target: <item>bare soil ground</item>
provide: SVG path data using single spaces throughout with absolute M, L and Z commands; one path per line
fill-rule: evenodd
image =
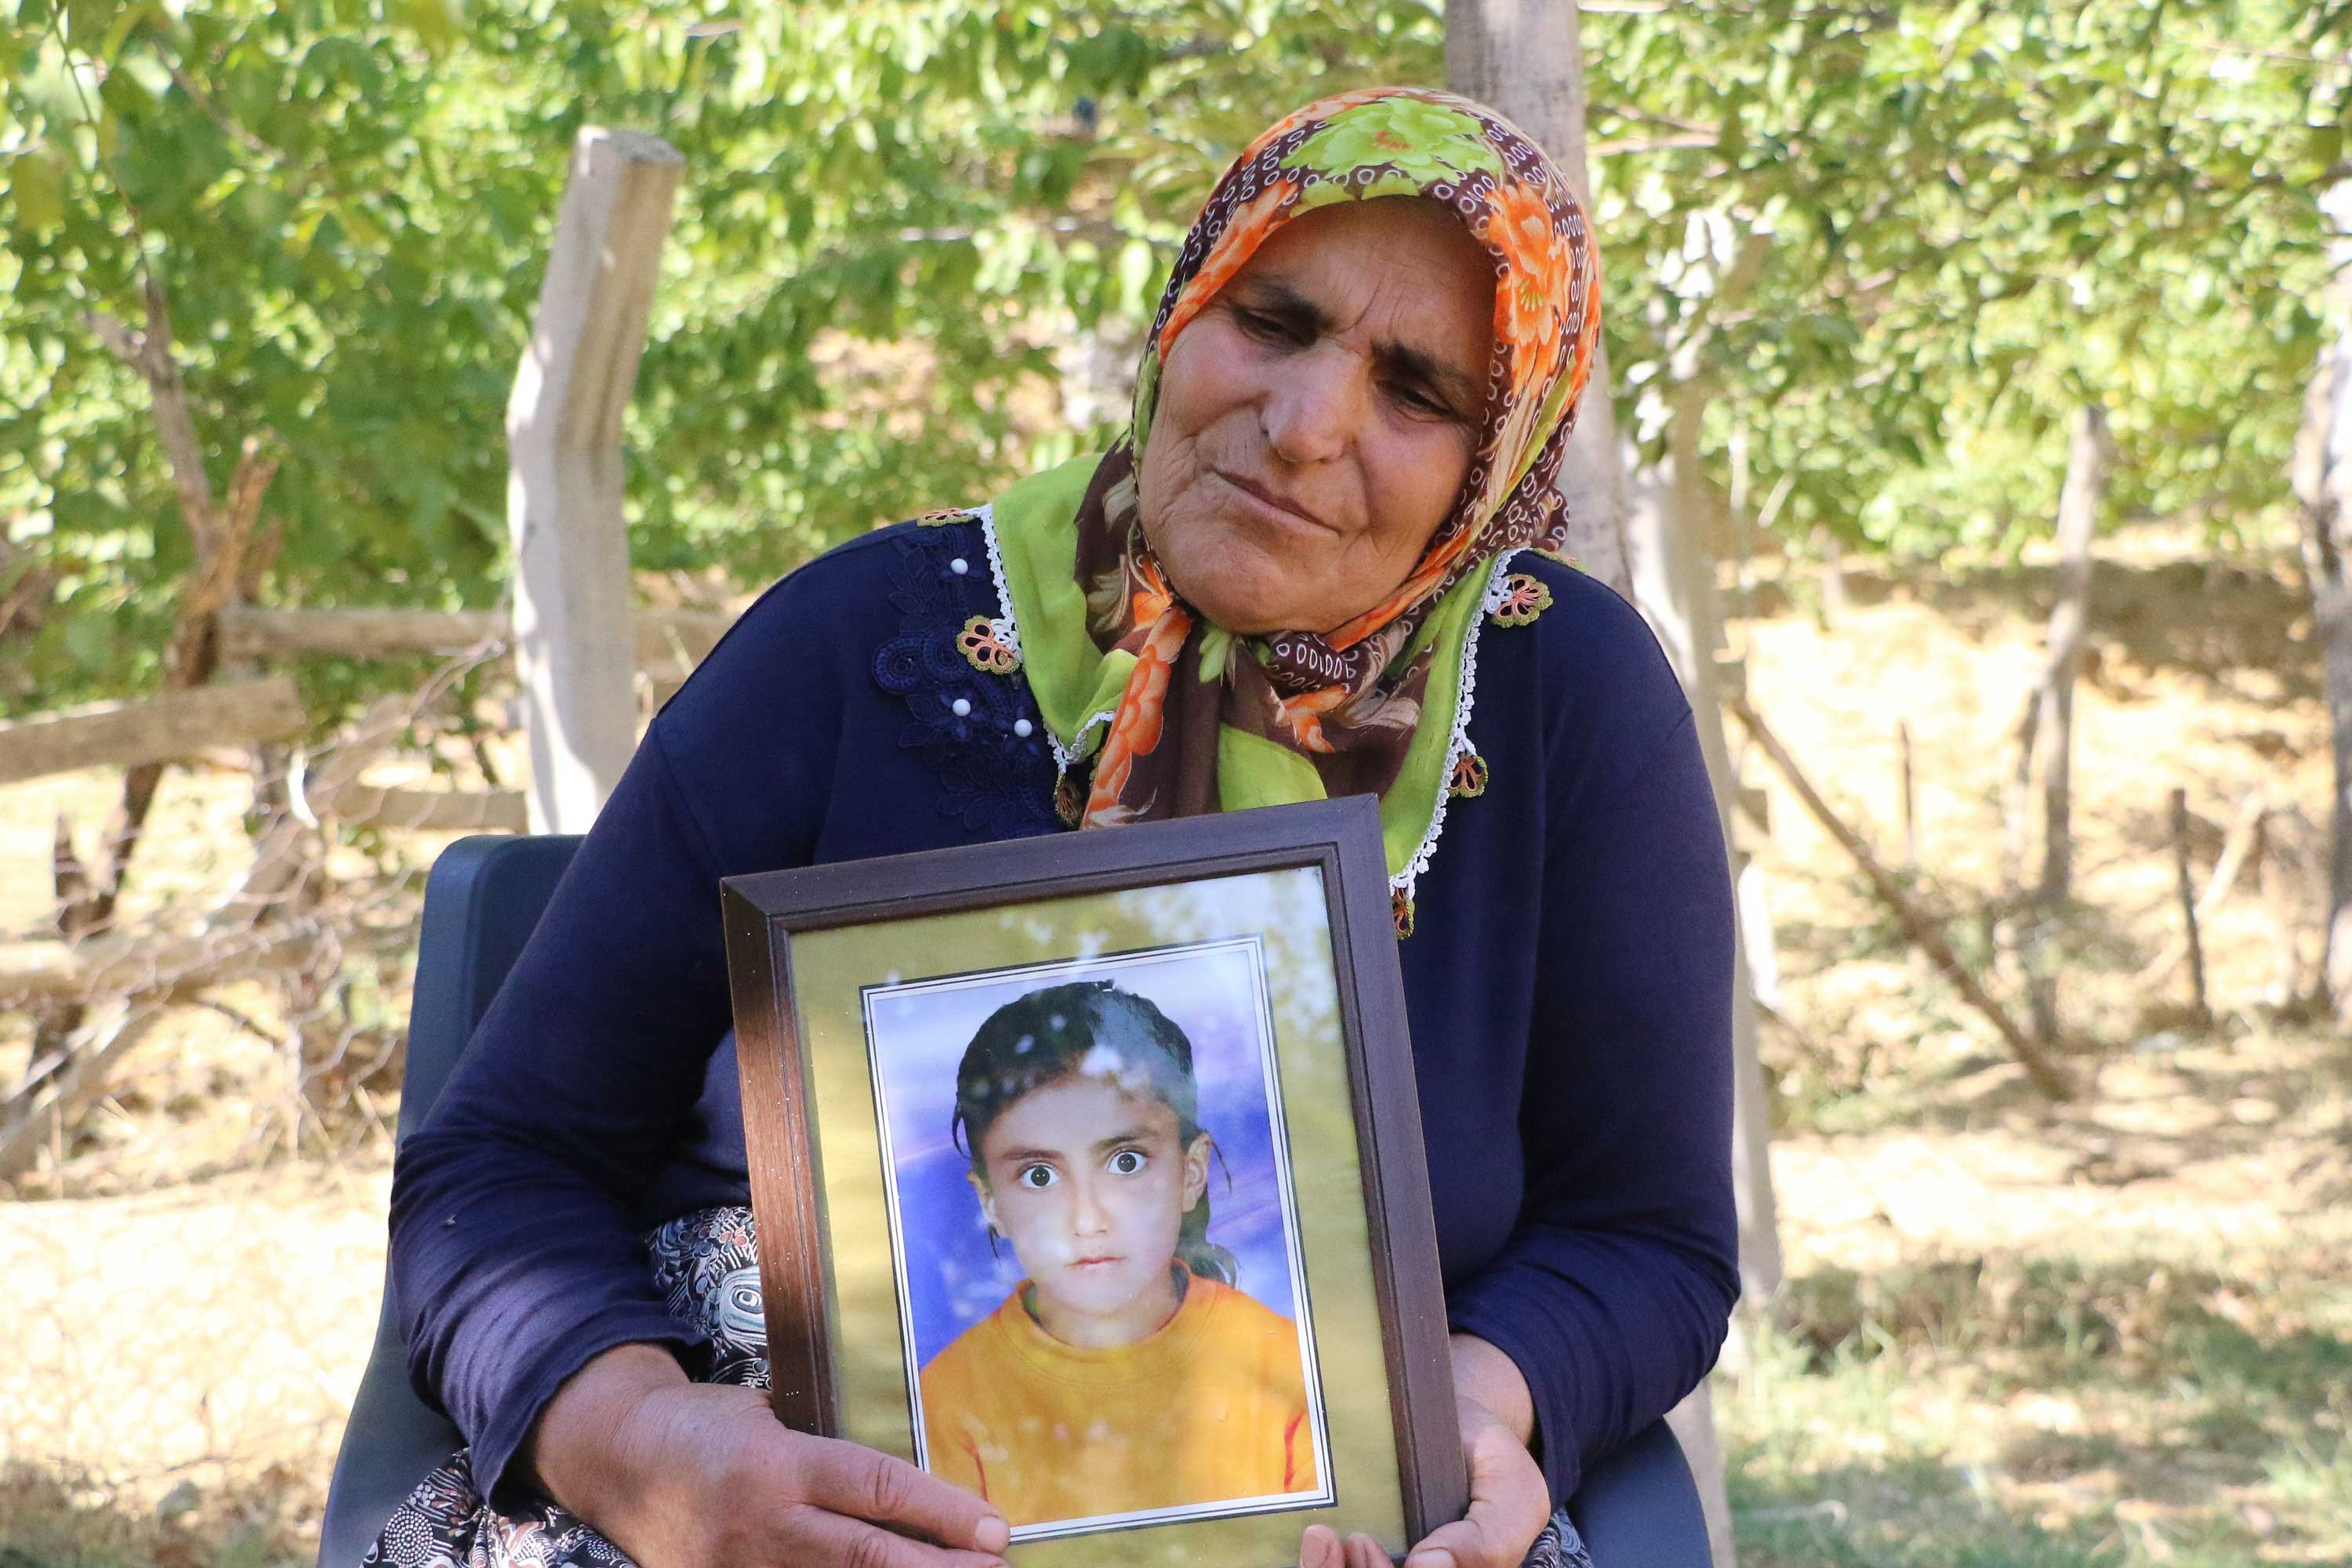
M 1904 943 L 1843 856 L 1756 758 L 1748 777 L 1771 789 L 1772 836 L 1761 847 L 1780 941 L 1780 1005 L 1764 1040 L 1782 1126 L 1773 1158 L 1790 1281 L 1769 1322 L 1749 1333 L 1717 1390 L 1744 1559 L 1763 1564 L 2352 1563 L 2352 1047 L 2274 1001 L 2277 906 L 2295 917 L 2294 835 L 2314 853 L 2329 786 L 2316 671 L 2284 561 L 2257 555 L 2213 568 L 2151 548 L 2102 566 L 2093 617 L 2096 665 L 2077 706 L 2077 909 L 2044 935 L 2063 956 L 2061 1003 L 2084 1095 L 2064 1108 L 2041 1103 L 1988 1030 Z M 0 1563 L 222 1565 L 299 1561 L 309 1552 L 341 1422 L 371 1338 L 381 1275 L 387 1101 L 337 1123 L 337 1154 L 290 1137 L 285 1054 L 223 1014 L 188 1011 L 149 1044 L 109 1106 L 0 1215 Z M 1901 858 L 1897 720 L 1912 732 L 1917 794 L 1916 886 L 2019 1011 L 2017 977 L 1972 935 L 2000 892 L 2011 728 L 2039 662 L 2043 586 L 2036 574 L 1990 573 L 1853 583 L 1853 604 L 1826 627 L 1813 617 L 1811 583 L 1758 584 L 1743 629 L 1753 699 L 1821 784 L 1893 860 Z M 2185 973 L 2141 974 L 2178 928 L 2165 796 L 2188 788 L 2200 886 L 2234 809 L 2257 787 L 2305 816 L 2207 930 L 2215 1026 L 2189 1020 Z M 242 855 L 240 778 L 175 773 L 143 868 L 150 898 L 218 886 Z M 46 914 L 47 847 L 60 810 L 93 835 L 110 782 L 85 775 L 0 791 L 0 931 L 27 931 Z M 12 1079 L 27 1044 L 17 1020 L 0 1020 L 0 1082 Z M 237 1009 L 267 1026 L 269 999 L 257 989 Z

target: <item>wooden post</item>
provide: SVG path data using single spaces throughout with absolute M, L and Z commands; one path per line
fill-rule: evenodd
M 684 160 L 667 142 L 638 132 L 588 127 L 580 133 L 531 333 L 508 405 L 509 524 L 514 551 L 513 629 L 531 767 L 528 800 L 533 832 L 584 832 L 620 776 L 635 742 L 631 597 L 623 501 L 622 422 L 645 343 L 650 306 Z
M 2211 1022 L 2195 891 L 2191 876 L 2189 840 L 2189 823 L 2185 788 L 2174 787 L 2169 794 L 2169 817 L 2178 892 L 2183 914 L 2186 949 L 2190 970 L 2195 1016 L 2201 1025 Z
M 2191 907 L 2196 930 L 2220 907 L 2250 861 L 2260 863 L 2265 859 L 2264 826 L 2271 806 L 2265 790 L 2259 785 L 2242 799 L 2226 830 L 2221 848 L 2206 887 Z M 2168 982 L 2171 972 L 2189 952 L 2186 937 L 2177 937 L 2133 979 L 2135 989 L 2146 990 Z

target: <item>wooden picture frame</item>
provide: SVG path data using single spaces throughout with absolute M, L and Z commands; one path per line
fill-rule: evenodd
M 1015 1523 L 1012 1558 L 1025 1568 L 1294 1559 L 1298 1531 L 1312 1521 L 1371 1532 L 1395 1556 L 1467 1506 L 1417 1093 L 1375 802 L 1356 797 L 727 878 L 721 891 L 775 1411 L 796 1430 L 865 1441 L 971 1484 L 952 1464 L 973 1425 L 929 1388 L 945 1333 L 979 1344 L 980 1261 L 953 1273 L 949 1255 L 977 1258 L 983 1214 L 988 1255 L 1017 1282 L 989 1319 L 1048 1325 L 1055 1295 L 997 1246 L 1002 1192 L 940 1105 L 965 1106 L 979 1046 L 970 1021 L 1011 998 L 1144 994 L 1162 1022 L 1186 1017 L 1185 1084 L 1200 1079 L 1201 1164 L 1221 1156 L 1228 1195 L 1237 1179 L 1227 1131 L 1239 1131 L 1250 1246 L 1238 1279 L 1296 1318 L 1308 1419 L 1292 1419 L 1279 1490 L 1150 1509 L 1115 1507 Z M 1200 1278 L 1178 1263 L 1168 1273 L 1180 1304 Z M 1083 1259 L 1039 1279 L 1127 1265 Z M 1034 1164 L 1018 1178 L 1024 1186 L 1066 1180 Z M 1360 1182 L 1307 1181 L 1352 1164 Z M 1203 1301 L 1232 1300 L 1237 1291 L 1209 1286 Z M 1229 1129 L 1208 1128 L 1213 1097 Z

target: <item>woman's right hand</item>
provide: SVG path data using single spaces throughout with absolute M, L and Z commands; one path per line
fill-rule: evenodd
M 1003 1516 L 980 1498 L 896 1458 L 856 1444 L 800 1434 L 779 1424 L 762 1394 L 748 1387 L 691 1384 L 668 1352 L 652 1345 L 626 1345 L 601 1353 L 566 1383 L 541 1415 L 528 1458 L 543 1491 L 604 1533 L 644 1568 L 1002 1568 L 1009 1534 Z

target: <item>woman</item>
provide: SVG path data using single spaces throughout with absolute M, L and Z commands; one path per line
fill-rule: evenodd
M 1129 439 L 965 510 L 868 534 L 790 575 L 752 608 L 654 724 L 429 1123 L 402 1149 L 393 1207 L 394 1271 L 417 1384 L 448 1410 L 472 1444 L 386 1531 L 388 1561 L 635 1558 L 650 1568 L 729 1563 L 992 1568 L 1007 1540 L 1003 1517 L 971 1493 L 871 1451 L 783 1430 L 751 1390 L 688 1379 L 757 1374 L 757 1330 L 702 1285 L 736 1277 L 747 1257 L 744 1162 L 715 886 L 731 873 L 1342 794 L 1377 794 L 1389 850 L 1473 1507 L 1414 1548 L 1408 1568 L 1509 1568 L 1525 1554 L 1581 1558 L 1559 1515 L 1584 1464 L 1671 1406 L 1712 1364 L 1737 1289 L 1728 1171 L 1730 910 L 1722 843 L 1688 709 L 1652 637 L 1621 599 L 1549 556 L 1565 536 L 1553 484 L 1598 334 L 1593 251 L 1580 213 L 1541 153 L 1480 106 L 1420 89 L 1370 89 L 1310 105 L 1269 129 L 1222 179 L 1182 248 L 1150 337 Z M 1377 1568 L 1378 1546 L 1306 1531 L 1301 1568 Z

